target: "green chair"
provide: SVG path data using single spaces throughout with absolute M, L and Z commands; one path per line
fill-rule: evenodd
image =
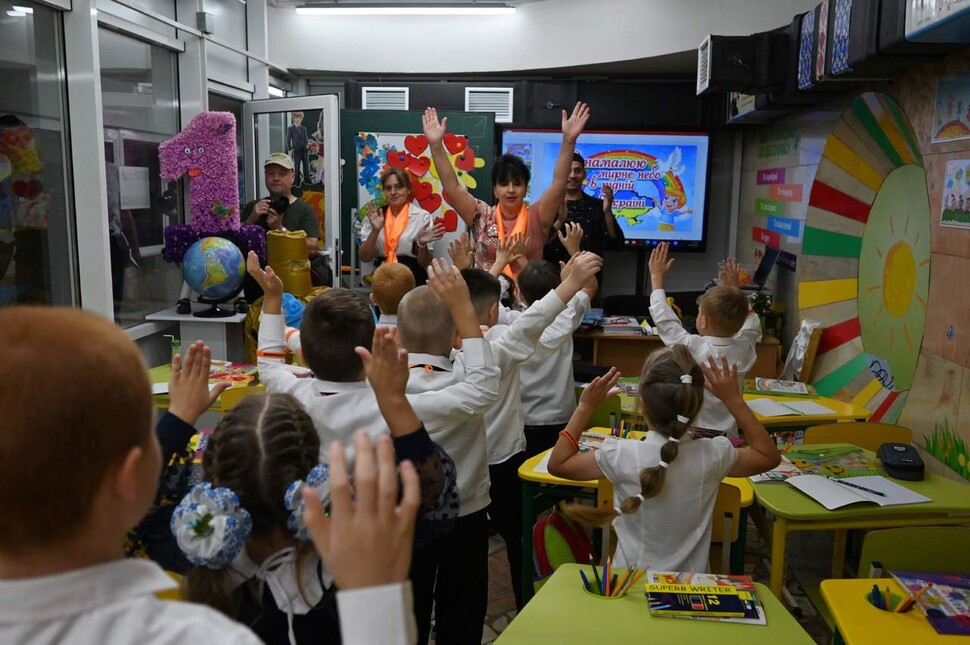
M 875 530 L 869 531 L 864 538 L 857 577 L 868 577 L 872 562 L 879 562 L 884 569 L 892 569 L 927 572 L 970 573 L 970 551 L 967 547 L 970 542 L 970 527 L 910 527 Z
M 805 430 L 804 444 L 831 443 L 848 443 L 874 452 L 878 451 L 880 445 L 885 442 L 910 443 L 912 438 L 912 432 L 909 428 L 888 424 L 864 422 L 850 422 L 844 423 L 824 424 L 810 427 Z

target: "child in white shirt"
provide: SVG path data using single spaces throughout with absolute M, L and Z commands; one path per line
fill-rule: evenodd
M 652 286 L 650 313 L 658 334 L 666 346 L 685 345 L 695 360 L 703 366 L 710 356 L 718 360 L 723 358 L 738 367 L 738 378 L 742 381 L 757 359 L 756 345 L 761 339 L 760 320 L 750 309 L 748 299 L 737 286 L 737 263 L 729 259 L 725 264 L 721 284 L 706 291 L 701 298 L 696 324 L 699 334 L 689 334 L 668 303 L 663 287 L 665 274 L 675 262 L 669 258 L 669 243 L 663 242 L 652 250 L 649 265 Z M 705 392 L 703 406 L 695 422 L 698 428 L 720 432 L 737 437 L 737 423 L 723 402 Z
M 393 327 L 397 325 L 397 310 L 400 302 L 404 295 L 416 286 L 414 275 L 407 266 L 399 263 L 384 262 L 373 274 L 372 291 L 370 298 L 372 304 L 376 306 L 380 313 L 377 325 Z
M 462 274 L 466 281 L 481 325 L 488 330 L 484 333 L 502 374 L 498 400 L 485 414 L 491 501 L 487 511 L 490 520 L 505 542 L 517 608 L 521 609 L 522 542 L 521 509 L 521 483 L 517 470 L 525 459 L 526 442 L 521 404 L 520 365 L 534 353 L 540 337 L 573 297 L 600 269 L 602 261 L 597 255 L 579 254 L 570 260 L 571 268 L 568 279 L 535 303 L 509 326 L 497 324 L 501 287 L 496 277 L 481 269 L 464 269 Z
M 571 480 L 608 478 L 614 486 L 614 510 L 572 505 L 567 512 L 582 521 L 600 525 L 613 519 L 618 539 L 615 561 L 621 567 L 635 566 L 657 570 L 693 572 L 707 572 L 713 508 L 720 482 L 725 476 L 746 477 L 772 469 L 781 461 L 772 438 L 741 398 L 736 366 L 729 366 L 724 358 L 719 366 L 712 357 L 703 371 L 684 346 L 676 346 L 648 355 L 641 375 L 639 395 L 649 429 L 645 441 L 610 439 L 598 451 L 578 453 L 578 441 L 596 407 L 609 397 L 620 374 L 614 369 L 588 386 L 566 429 L 562 432 L 549 461 L 549 473 Z M 743 427 L 749 447 L 736 449 L 726 437 L 692 439 L 687 431 L 701 409 L 706 378 L 707 389 L 720 399 Z
M 190 642 L 259 644 L 253 632 L 211 609 L 193 604 L 158 600 L 154 593 L 177 586 L 157 564 L 146 560 L 123 560 L 125 535 L 144 516 L 153 502 L 161 470 L 160 448 L 152 430 L 152 394 L 147 368 L 135 344 L 113 322 L 77 309 L 11 307 L 0 311 L 0 341 L 7 350 L 0 364 L 0 404 L 4 417 L 0 441 L 0 614 L 0 642 L 25 644 L 96 643 L 184 644 Z
M 564 428 L 576 406 L 573 370 L 573 334 L 590 308 L 591 298 L 595 295 L 598 285 L 593 278 L 571 299 L 566 308 L 541 335 L 536 352 L 521 366 L 522 406 L 527 444 L 526 453 L 530 456 L 551 448 L 555 444 L 558 432 Z M 568 276 L 568 265 L 562 269 L 548 262 L 537 260 L 527 264 L 518 274 L 517 285 L 520 295 L 530 305 L 558 287 Z M 504 308 L 499 322 L 512 322 L 521 314 Z

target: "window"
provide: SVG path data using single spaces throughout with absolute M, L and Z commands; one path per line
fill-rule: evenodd
M 26 1 L 13 3 L 0 0 L 0 72 L 0 306 L 15 304 L 73 305 L 77 302 L 76 247 L 71 243 L 74 229 L 67 146 L 64 62 L 60 16 L 54 10 Z
M 126 328 L 142 323 L 145 315 L 172 306 L 177 299 L 182 283 L 181 271 L 177 265 L 164 262 L 161 256 L 164 227 L 183 222 L 181 190 L 178 184 L 169 185 L 161 181 L 158 153 L 159 144 L 179 131 L 178 96 L 176 74 L 176 54 L 164 48 L 101 28 L 99 40 L 109 223 L 110 262 L 116 321 Z

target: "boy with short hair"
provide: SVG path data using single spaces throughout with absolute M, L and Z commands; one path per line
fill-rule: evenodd
M 540 337 L 536 352 L 521 367 L 520 372 L 526 453 L 531 456 L 553 447 L 557 441 L 559 432 L 564 429 L 575 408 L 575 390 L 573 374 L 573 334 L 590 308 L 590 303 L 599 286 L 595 278 L 586 282 L 581 290 L 572 297 L 567 306 L 546 329 Z M 528 263 L 517 276 L 516 285 L 523 300 L 530 305 L 558 288 L 569 278 L 572 262 L 559 269 L 549 262 L 538 260 Z M 499 321 L 511 324 L 521 313 L 503 308 Z
M 329 289 L 315 298 L 308 304 L 301 323 L 302 362 L 312 370 L 315 379 L 300 379 L 285 366 L 284 321 L 281 313 L 282 283 L 271 267 L 261 268 L 257 256 L 251 252 L 246 262 L 248 271 L 265 291 L 257 355 L 258 375 L 269 393 L 290 393 L 305 406 L 321 438 L 321 458 L 325 458 L 328 445 L 337 439 L 347 445 L 352 434 L 361 428 L 374 438 L 389 431 L 378 407 L 374 393 L 366 380 L 362 361 L 355 351 L 356 346 L 370 349 L 375 326 L 365 301 L 347 289 Z M 460 329 L 464 342 L 480 351 L 470 351 L 463 380 L 433 393 L 409 395 L 408 399 L 429 432 L 459 426 L 471 416 L 482 414 L 497 397 L 499 374 L 474 316 L 465 285 L 459 274 L 442 271 L 429 277 L 429 289 L 434 299 L 457 319 L 472 320 Z
M 0 311 L 0 342 L 6 349 L 0 364 L 0 407 L 4 415 L 0 449 L 0 642 L 37 644 L 138 642 L 146 644 L 199 642 L 259 644 L 253 632 L 211 609 L 193 604 L 158 600 L 154 593 L 174 588 L 177 584 L 150 560 L 124 560 L 124 536 L 147 512 L 155 496 L 162 464 L 158 442 L 153 434 L 151 389 L 146 366 L 135 344 L 114 323 L 78 309 L 12 307 Z M 77 379 L 79 374 L 95 374 L 97 378 Z
M 721 284 L 706 291 L 701 298 L 696 324 L 699 334 L 689 334 L 668 303 L 664 288 L 664 277 L 675 261 L 669 257 L 669 243 L 663 242 L 653 249 L 649 262 L 652 289 L 650 313 L 658 334 L 666 346 L 686 345 L 697 364 L 706 365 L 709 357 L 714 357 L 719 363 L 722 358 L 738 366 L 738 378 L 742 381 L 757 359 L 756 345 L 762 337 L 759 317 L 750 309 L 747 296 L 738 287 L 737 262 L 727 261 L 721 276 Z M 705 390 L 702 408 L 695 421 L 696 428 L 737 436 L 737 422 L 724 404 L 716 396 Z
M 402 264 L 385 262 L 379 266 L 373 275 L 372 290 L 370 297 L 371 302 L 380 310 L 380 316 L 376 324 L 386 326 L 397 326 L 397 311 L 401 299 L 416 286 L 414 275 L 408 267 Z
M 522 608 L 521 589 L 522 548 L 521 485 L 517 470 L 526 458 L 526 442 L 521 400 L 520 367 L 535 351 L 540 337 L 586 282 L 598 273 L 602 265 L 602 259 L 592 253 L 580 253 L 570 260 L 570 278 L 540 298 L 510 326 L 498 324 L 500 289 L 499 278 L 481 269 L 467 269 L 461 272 L 468 286 L 478 317 L 502 374 L 498 400 L 485 414 L 491 501 L 487 510 L 493 525 L 505 541 L 517 610 Z

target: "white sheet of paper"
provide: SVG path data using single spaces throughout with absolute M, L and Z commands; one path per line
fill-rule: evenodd
M 794 410 L 804 415 L 823 415 L 832 414 L 833 411 L 829 408 L 813 401 L 809 400 L 803 401 L 786 401 L 783 405 L 787 408 Z
M 868 501 L 884 506 L 905 505 L 933 501 L 929 498 L 921 495 L 882 476 L 868 476 L 845 478 L 845 481 L 884 493 L 884 498 L 837 482 L 827 477 L 816 475 L 801 475 L 787 479 L 788 483 L 814 499 L 831 511 L 855 503 Z
M 773 400 L 765 398 L 760 398 L 747 401 L 747 404 L 751 410 L 763 417 L 768 417 L 789 416 L 798 413 L 779 403 Z
M 137 166 L 119 166 L 120 208 L 133 210 L 150 208 L 150 187 L 149 168 Z

